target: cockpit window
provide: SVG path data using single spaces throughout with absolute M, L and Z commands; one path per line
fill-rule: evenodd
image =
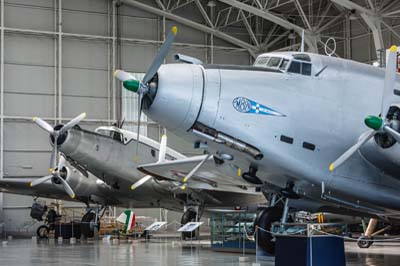
M 288 72 L 299 74 L 301 73 L 301 63 L 296 61 L 292 61 L 292 62 L 288 70 Z
M 287 59 L 283 59 L 282 63 L 280 64 L 279 69 L 283 71 L 285 70 L 289 62 L 289 60 Z
M 271 58 L 269 57 L 261 57 L 257 58 L 257 59 L 254 64 L 254 66 L 263 67 L 265 67 L 268 62 L 268 60 Z
M 311 59 L 309 55 L 305 54 L 297 54 L 293 55 L 293 57 L 294 59 L 304 61 L 311 62 Z
M 293 73 L 300 74 L 308 76 L 312 76 L 311 75 L 312 66 L 311 63 L 296 61 L 292 61 L 288 70 L 288 72 Z
M 282 59 L 283 58 L 277 57 L 272 57 L 268 62 L 267 67 L 273 68 L 277 68 L 279 65 Z
M 311 64 L 309 63 L 304 63 L 303 61 L 302 66 L 302 75 L 312 76 L 311 75 Z

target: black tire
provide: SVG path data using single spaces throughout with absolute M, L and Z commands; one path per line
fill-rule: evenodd
M 43 225 L 39 226 L 36 232 L 36 233 L 40 240 L 41 239 L 47 239 L 49 234 L 49 227 L 46 225 Z
M 196 220 L 197 213 L 193 210 L 195 209 L 188 209 L 182 216 L 181 220 L 181 224 L 183 225 L 189 222 L 195 222 Z M 199 232 L 199 230 L 197 229 L 192 232 L 182 232 L 182 237 L 184 241 L 187 238 L 192 239 L 190 238 L 194 239 L 198 236 Z
M 357 244 L 360 247 L 358 248 L 363 248 L 365 249 L 370 247 L 373 243 L 373 238 L 367 238 L 366 236 L 362 236 L 358 239 Z
M 96 215 L 94 212 L 88 212 L 82 217 L 81 224 L 81 232 L 82 236 L 86 238 L 90 238 L 94 237 L 94 230 Z M 100 228 L 100 223 L 98 220 L 97 227 L 99 230 Z
M 254 231 L 257 226 L 263 229 L 270 231 L 272 223 L 280 220 L 282 216 L 283 210 L 280 206 L 273 206 L 275 207 L 266 208 L 262 210 L 258 213 L 256 218 L 254 222 Z M 259 229 L 257 237 L 258 246 L 267 253 L 271 255 L 275 255 L 275 243 L 273 240 L 273 236 L 268 232 Z

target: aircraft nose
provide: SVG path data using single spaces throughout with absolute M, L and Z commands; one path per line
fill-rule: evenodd
M 178 130 L 188 131 L 195 122 L 199 113 L 202 103 L 204 82 L 202 66 L 189 64 L 168 64 L 161 66 L 157 73 L 158 75 L 158 81 L 157 90 L 153 101 L 150 106 L 146 108 L 145 113 L 153 120 L 163 125 L 172 131 L 180 131 Z

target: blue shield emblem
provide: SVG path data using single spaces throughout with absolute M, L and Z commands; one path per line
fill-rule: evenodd
M 233 100 L 232 104 L 235 109 L 239 112 L 243 113 L 247 113 L 264 115 L 281 116 L 283 117 L 287 115 L 285 115 L 273 109 L 261 104 L 247 98 L 243 97 L 237 97 Z

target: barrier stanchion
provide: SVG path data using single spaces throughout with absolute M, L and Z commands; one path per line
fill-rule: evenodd
M 258 264 L 258 227 L 256 224 L 255 229 L 255 237 L 256 253 L 256 264 Z

